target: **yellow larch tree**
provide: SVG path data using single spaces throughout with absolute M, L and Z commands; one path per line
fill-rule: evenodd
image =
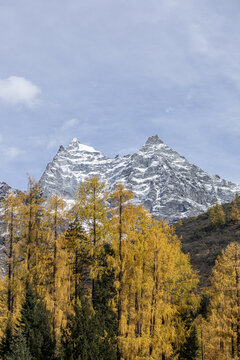
M 108 208 L 107 201 L 108 197 L 108 193 L 106 192 L 105 183 L 100 181 L 96 176 L 85 180 L 79 187 L 75 199 L 75 206 L 74 211 L 84 229 L 89 236 L 91 248 L 90 249 L 90 254 L 92 258 L 90 269 L 91 285 L 92 289 L 91 294 L 93 308 L 96 295 L 95 292 L 95 281 L 101 272 L 101 268 L 99 265 L 99 259 L 103 250 L 103 245 L 105 241 L 108 241 L 109 226 L 109 222 L 107 218 Z
M 62 298 L 66 291 L 65 287 L 63 285 L 66 279 L 66 270 L 62 262 L 62 252 L 61 250 L 63 238 L 63 233 L 67 225 L 68 213 L 65 201 L 56 194 L 48 198 L 45 207 L 45 218 L 44 224 L 46 232 L 45 234 L 46 242 L 44 267 L 41 267 L 45 281 L 43 281 L 43 290 L 46 292 L 41 294 L 46 300 L 47 308 L 51 311 L 53 319 L 52 320 L 54 337 L 57 338 L 59 334 L 63 316 L 63 312 L 61 308 L 58 304 L 62 304 L 63 299 Z M 51 273 L 49 275 L 49 269 L 52 269 Z M 45 272 L 47 268 L 48 274 Z
M 184 254 L 181 250 L 181 245 L 180 241 L 174 233 L 174 228 L 170 226 L 165 222 L 155 222 L 152 227 L 149 241 L 150 243 L 152 267 L 153 283 L 151 307 L 151 331 L 150 335 L 151 339 L 150 348 L 150 359 L 168 358 L 176 353 L 184 341 L 186 336 L 186 331 L 185 324 L 180 315 L 188 310 L 196 311 L 198 304 L 198 298 L 196 295 L 196 289 L 198 282 L 198 276 L 193 270 L 190 264 L 189 256 Z
M 226 221 L 226 216 L 221 205 L 216 201 L 213 206 L 209 209 L 209 214 L 211 221 L 212 224 L 218 226 L 224 225 Z
M 3 213 L 3 218 L 6 229 L 5 240 L 5 245 L 7 253 L 7 275 L 6 279 L 7 293 L 7 299 L 8 319 L 12 320 L 16 319 L 21 301 L 21 284 L 19 283 L 17 274 L 19 265 L 19 236 L 20 212 L 21 202 L 18 196 L 14 193 L 8 193 L 2 202 L 1 205 Z
M 150 309 L 152 289 L 153 286 L 150 256 L 148 244 L 149 232 L 151 225 L 151 216 L 141 207 L 132 206 L 126 209 L 127 231 L 124 241 L 124 260 L 122 290 L 122 306 L 121 333 L 118 340 L 122 349 L 123 358 L 130 359 L 137 359 L 144 358 L 149 355 L 150 335 L 150 319 L 151 309 Z
M 22 267 L 22 278 L 25 279 L 25 283 L 32 283 L 36 291 L 38 291 L 38 285 L 41 284 L 42 278 L 41 280 L 42 272 L 38 268 L 41 264 L 41 257 L 45 252 L 41 250 L 46 244 L 44 228 L 44 205 L 45 200 L 42 195 L 42 190 L 38 184 L 33 178 L 29 178 L 28 186 L 28 190 L 24 192 L 20 192 L 19 194 L 22 204 L 20 212 L 20 231 L 21 237 L 20 241 L 21 245 L 21 255 L 23 259 L 21 269 Z
M 236 223 L 239 223 L 240 221 L 240 211 L 237 204 L 237 203 L 236 199 L 235 201 L 233 201 L 231 212 L 231 220 Z
M 205 357 L 207 360 L 220 359 L 240 359 L 240 278 L 240 243 L 234 242 L 227 246 L 227 247 L 217 259 L 212 274 L 210 295 L 211 293 L 210 315 L 207 324 L 205 324 L 205 334 L 207 342 L 205 338 Z
M 115 283 L 117 291 L 116 307 L 117 309 L 117 337 L 120 338 L 121 336 L 121 329 L 122 307 L 122 297 L 123 283 L 124 259 L 123 242 L 129 229 L 129 217 L 128 219 L 129 211 L 129 202 L 134 196 L 133 192 L 126 190 L 122 184 L 117 184 L 114 189 L 110 196 L 112 208 L 112 217 L 111 221 L 112 225 L 112 235 L 111 239 L 114 250 L 114 265 L 115 277 L 116 281 Z M 122 356 L 121 353 L 121 348 L 118 341 L 117 346 L 117 360 L 120 360 Z
M 6 278 L 2 277 L 0 277 L 0 340 L 4 335 L 4 333 L 7 325 L 8 319 L 8 308 L 7 299 L 8 295 Z
M 197 275 L 192 269 L 189 262 L 189 257 L 181 252 L 180 242 L 174 233 L 172 228 L 167 223 L 154 221 L 150 214 L 140 206 L 129 205 L 124 212 L 124 221 L 125 231 L 122 238 L 121 250 L 122 254 L 122 263 L 119 258 L 119 237 L 113 235 L 113 248 L 115 253 L 113 257 L 109 259 L 109 263 L 115 270 L 115 286 L 117 293 L 115 300 L 115 311 L 119 311 L 119 300 L 121 305 L 121 315 L 118 335 L 119 359 L 132 360 L 139 359 L 163 359 L 177 356 L 177 352 L 186 337 L 186 329 L 180 315 L 187 308 L 196 309 L 198 302 L 195 292 L 198 281 Z M 120 269 L 122 273 L 122 283 L 118 282 Z

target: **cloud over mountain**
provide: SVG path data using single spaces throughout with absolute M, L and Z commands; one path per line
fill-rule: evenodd
M 41 93 L 41 89 L 30 81 L 22 77 L 15 76 L 11 76 L 6 79 L 0 79 L 0 100 L 5 103 L 12 105 L 23 105 L 28 107 L 32 107 L 36 103 L 37 97 Z

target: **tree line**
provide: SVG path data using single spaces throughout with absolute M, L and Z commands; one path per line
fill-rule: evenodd
M 2 214 L 6 230 L 4 235 L 6 251 L 6 276 L 0 280 L 0 332 L 1 338 L 0 353 L 1 359 L 45 359 L 112 360 L 159 359 L 163 360 L 178 359 L 240 359 L 240 299 L 238 274 L 240 259 L 239 243 L 231 244 L 219 258 L 213 271 L 211 291 L 200 293 L 198 287 L 198 274 L 191 268 L 189 256 L 182 252 L 180 239 L 175 235 L 174 227 L 162 220 L 156 221 L 142 206 L 132 205 L 133 192 L 126 190 L 122 184 L 116 185 L 110 194 L 103 184 L 95 177 L 82 182 L 70 207 L 57 194 L 45 200 L 39 185 L 33 179 L 29 179 L 28 190 L 9 193 L 2 202 Z

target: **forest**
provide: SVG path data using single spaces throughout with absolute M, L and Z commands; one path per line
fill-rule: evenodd
M 30 177 L 26 192 L 9 192 L 1 204 L 1 218 L 4 223 L 5 261 L 6 272 L 0 279 L 0 358 L 6 360 L 60 359 L 79 360 L 217 360 L 240 359 L 240 244 L 236 241 L 230 243 L 218 256 L 207 287 L 199 286 L 199 273 L 192 268 L 189 255 L 182 251 L 181 239 L 175 234 L 175 227 L 162 220 L 156 220 L 140 205 L 134 205 L 134 193 L 118 183 L 110 193 L 104 184 L 95 177 L 84 180 L 79 187 L 71 206 L 56 194 L 46 200 L 38 183 Z M 208 212 L 213 226 L 224 226 L 226 216 L 220 204 L 215 203 Z M 237 194 L 231 210 L 230 221 L 240 223 L 240 199 Z

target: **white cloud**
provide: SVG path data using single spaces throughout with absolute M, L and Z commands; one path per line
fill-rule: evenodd
M 63 131 L 67 130 L 73 127 L 79 123 L 79 120 L 75 118 L 72 119 L 65 122 L 64 123 L 61 128 L 62 132 Z
M 13 105 L 24 105 L 28 107 L 32 107 L 36 102 L 37 96 L 41 93 L 41 89 L 37 86 L 28 80 L 23 77 L 12 76 L 6 79 L 0 79 L 0 100 L 8 104 Z

